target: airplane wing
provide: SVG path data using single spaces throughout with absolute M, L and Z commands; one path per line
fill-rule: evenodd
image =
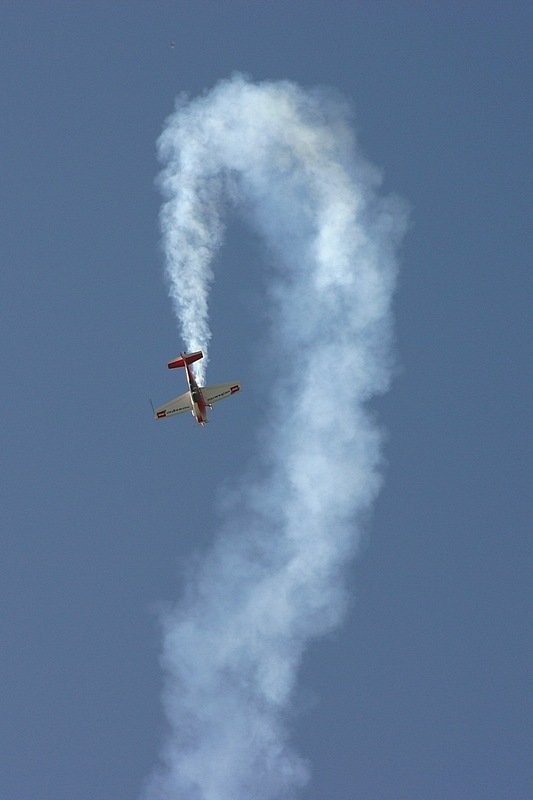
M 239 383 L 225 383 L 223 384 L 214 385 L 203 387 L 201 390 L 205 401 L 207 405 L 211 405 L 216 402 L 232 395 L 241 390 L 241 387 Z
M 154 414 L 157 420 L 183 413 L 187 411 L 191 412 L 190 394 L 187 392 L 155 409 Z

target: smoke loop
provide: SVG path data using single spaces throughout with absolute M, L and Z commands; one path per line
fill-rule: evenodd
M 195 101 L 180 100 L 158 143 L 165 166 L 160 183 L 166 198 L 160 217 L 171 293 L 188 349 L 207 352 L 209 343 L 208 297 L 213 275 L 211 263 L 224 238 L 223 207 L 229 191 L 270 250 L 276 271 L 272 279 L 272 339 L 289 372 L 290 409 L 276 401 L 278 387 L 273 383 L 272 417 L 264 422 L 269 434 L 266 477 L 247 480 L 238 508 L 188 582 L 186 596 L 165 615 L 163 664 L 166 672 L 164 703 L 171 730 L 161 757 L 162 765 L 149 780 L 147 798 L 201 800 L 280 800 L 308 780 L 308 766 L 289 746 L 286 722 L 299 663 L 306 643 L 340 623 L 347 598 L 341 571 L 356 550 L 363 518 L 380 486 L 380 433 L 364 406 L 370 397 L 387 389 L 390 381 L 391 300 L 396 274 L 395 251 L 404 227 L 404 212 L 397 200 L 378 197 L 380 176 L 357 151 L 346 104 L 327 90 L 304 90 L 291 82 L 254 83 L 237 74 Z

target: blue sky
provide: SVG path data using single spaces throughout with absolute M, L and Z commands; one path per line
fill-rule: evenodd
M 360 147 L 384 175 L 384 191 L 400 194 L 410 205 L 410 224 L 400 252 L 401 270 L 394 305 L 398 372 L 390 392 L 372 403 L 386 434 L 386 475 L 359 556 L 347 572 L 353 602 L 343 626 L 310 646 L 301 668 L 289 724 L 293 746 L 311 763 L 312 779 L 301 795 L 309 800 L 529 799 L 533 793 L 529 753 L 530 574 L 529 415 L 531 388 L 527 317 L 530 282 L 531 12 L 524 3 L 499 4 L 313 3 L 6 3 L 0 11 L 0 80 L 2 89 L 0 239 L 2 294 L 2 479 L 0 507 L 3 562 L 1 589 L 2 800 L 136 798 L 155 764 L 164 734 L 158 608 L 179 598 L 189 555 L 209 549 L 228 488 L 241 478 L 258 446 L 265 380 L 256 345 L 263 338 L 261 248 L 244 224 L 232 219 L 212 295 L 210 380 L 240 379 L 247 392 L 215 411 L 208 431 L 200 431 L 187 416 L 157 427 L 151 420 L 148 397 L 161 402 L 183 390 L 179 378 L 165 368 L 182 346 L 165 284 L 158 221 L 156 141 L 180 91 L 194 96 L 239 69 L 257 80 L 291 79 L 304 86 L 331 85 L 349 100 Z

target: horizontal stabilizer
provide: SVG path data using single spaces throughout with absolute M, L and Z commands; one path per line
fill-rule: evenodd
M 185 364 L 190 364 L 194 362 L 203 358 L 203 351 L 198 351 L 188 354 L 182 354 L 174 360 L 168 362 L 168 369 L 180 368 L 185 366 Z

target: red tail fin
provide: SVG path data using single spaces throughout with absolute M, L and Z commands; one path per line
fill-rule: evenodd
M 168 362 L 168 368 L 171 369 L 176 368 L 180 368 L 185 366 L 185 364 L 190 364 L 194 362 L 203 358 L 203 351 L 198 351 L 196 352 L 187 354 L 183 354 L 178 358 L 172 361 Z

